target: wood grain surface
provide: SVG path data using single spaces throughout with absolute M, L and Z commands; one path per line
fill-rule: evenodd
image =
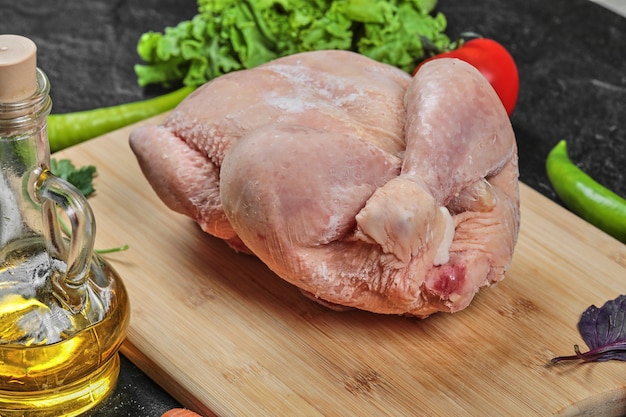
M 495 287 L 482 290 L 468 309 L 454 314 L 437 314 L 425 320 L 372 314 L 360 311 L 332 312 L 303 297 L 296 288 L 281 280 L 254 257 L 235 253 L 222 242 L 202 232 L 192 221 L 164 207 L 143 176 L 127 143 L 131 126 L 53 155 L 56 159 L 69 158 L 77 165 L 93 164 L 97 167 L 96 196 L 89 198 L 97 220 L 97 248 L 129 244 L 130 250 L 106 257 L 122 277 L 131 298 L 131 325 L 122 352 L 184 405 L 205 415 L 234 416 L 461 416 L 626 415 L 626 365 L 622 362 L 548 364 L 553 356 L 571 354 L 575 343 L 586 349 L 576 328 L 581 313 L 591 304 L 600 305 L 626 291 L 626 247 L 522 184 L 522 227 L 512 266 L 505 279 Z M 159 122 L 163 115 L 142 123 Z

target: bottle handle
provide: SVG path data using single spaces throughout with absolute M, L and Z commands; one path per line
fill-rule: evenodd
M 66 268 L 55 284 L 56 289 L 55 293 L 71 308 L 76 312 L 83 308 L 85 290 L 84 285 L 88 277 L 95 239 L 95 220 L 91 208 L 83 194 L 74 186 L 65 180 L 52 174 L 48 169 L 37 169 L 35 188 L 36 195 L 42 205 L 48 248 L 52 255 L 65 260 Z M 61 208 L 69 220 L 71 228 L 68 245 L 64 238 L 58 221 L 56 207 Z

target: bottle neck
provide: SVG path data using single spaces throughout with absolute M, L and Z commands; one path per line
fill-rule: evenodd
M 47 138 L 46 126 L 51 107 L 48 79 L 43 71 L 37 69 L 37 89 L 31 96 L 24 100 L 13 102 L 0 102 L 0 194 L 2 198 L 0 205 L 0 248 L 4 248 L 7 243 L 24 237 L 41 236 L 45 233 L 40 206 L 35 197 L 34 182 L 32 175 L 34 170 L 48 167 L 50 158 L 49 144 Z
M 52 103 L 49 95 L 50 85 L 47 77 L 43 71 L 37 68 L 37 89 L 34 94 L 24 100 L 13 102 L 0 102 L 0 140 L 10 140 L 17 137 L 22 137 L 39 131 L 44 127 L 48 116 L 51 110 Z

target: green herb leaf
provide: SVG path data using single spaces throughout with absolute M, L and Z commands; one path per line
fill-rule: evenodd
M 60 159 L 62 160 L 51 159 L 50 168 L 51 172 L 58 177 L 64 179 L 73 185 L 86 197 L 88 197 L 94 193 L 93 180 L 96 174 L 96 167 L 92 165 L 84 166 L 80 168 L 76 168 L 74 164 L 68 159 Z
M 94 193 L 93 180 L 96 174 L 96 167 L 92 165 L 85 166 L 78 168 L 68 159 L 55 160 L 53 157 L 50 162 L 50 171 L 59 178 L 62 178 L 74 185 L 86 198 Z M 113 248 L 101 249 L 96 249 L 95 252 L 99 254 L 105 254 L 129 250 L 128 244 Z M 71 230 L 65 223 L 62 218 L 58 218 L 61 228 L 67 236 L 71 236 Z

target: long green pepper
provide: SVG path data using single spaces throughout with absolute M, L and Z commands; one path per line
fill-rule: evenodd
M 144 100 L 107 107 L 83 111 L 61 114 L 53 114 L 48 117 L 48 136 L 51 153 L 71 146 L 156 115 L 172 109 L 195 89 L 192 87 L 186 86 L 172 92 L 156 97 Z
M 568 156 L 566 142 L 562 139 L 549 153 L 546 162 L 547 175 L 558 196 L 570 210 L 585 220 L 626 244 L 626 200 L 597 182 L 573 163 Z

